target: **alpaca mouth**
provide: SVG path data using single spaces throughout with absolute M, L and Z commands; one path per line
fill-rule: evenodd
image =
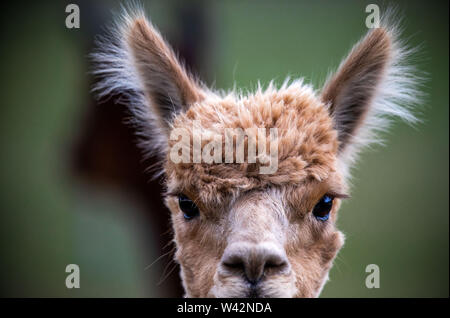
M 259 288 L 254 285 L 253 285 L 249 288 L 246 299 L 247 298 L 262 298 L 264 297 L 261 293 Z
M 278 292 L 273 290 L 272 289 L 270 293 L 267 292 L 269 291 L 264 288 L 264 283 L 259 283 L 253 284 L 255 283 L 250 283 L 245 289 L 242 294 L 237 296 L 238 298 L 242 297 L 243 298 L 264 298 L 281 297 L 282 294 L 280 289 L 279 294 Z
M 272 288 L 268 290 L 264 284 L 264 283 L 253 284 L 249 283 L 246 283 L 241 285 L 227 286 L 222 285 L 222 288 L 215 289 L 213 292 L 209 294 L 209 297 L 220 298 L 268 298 L 287 297 L 291 297 L 292 295 L 284 293 L 282 289 L 273 290 Z
M 243 296 L 242 294 L 242 298 L 271 298 L 282 297 L 281 294 L 274 293 L 268 294 L 267 293 L 263 291 L 263 289 L 256 286 L 250 286 Z M 238 296 L 239 299 L 241 296 Z

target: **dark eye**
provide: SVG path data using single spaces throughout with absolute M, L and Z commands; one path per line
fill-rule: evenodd
M 325 221 L 329 219 L 330 212 L 333 204 L 333 200 L 334 198 L 328 195 L 324 195 L 319 201 L 314 208 L 312 212 L 316 219 L 323 221 Z
M 182 210 L 184 218 L 187 220 L 189 220 L 199 215 L 199 210 L 198 208 L 193 201 L 186 196 L 182 194 L 181 193 L 178 197 L 179 205 L 181 210 Z

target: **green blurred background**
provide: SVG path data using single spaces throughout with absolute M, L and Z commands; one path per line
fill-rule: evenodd
M 170 255 L 149 267 L 160 255 L 171 250 L 163 247 L 170 241 L 169 213 L 160 205 L 159 181 L 150 182 L 150 174 L 144 172 L 147 163 L 139 160 L 139 154 L 129 130 L 124 130 L 121 115 L 113 116 L 111 112 L 124 112 L 121 105 L 96 104 L 89 92 L 93 80 L 89 74 L 88 54 L 92 49 L 93 39 L 111 19 L 111 10 L 118 8 L 118 1 L 78 1 L 81 13 L 81 29 L 65 29 L 65 1 L 43 3 L 2 4 L 1 41 L 0 176 L 0 287 L 1 295 L 9 297 L 168 297 L 181 295 L 176 267 L 169 262 Z M 280 83 L 286 76 L 302 76 L 318 87 L 330 70 L 335 68 L 349 49 L 365 32 L 366 4 L 377 3 L 382 9 L 394 3 L 404 15 L 405 36 L 411 45 L 421 45 L 422 49 L 415 63 L 428 77 L 423 89 L 427 95 L 420 113 L 423 122 L 413 129 L 399 122 L 387 137 L 386 147 L 377 146 L 364 154 L 354 173 L 352 196 L 341 208 L 338 225 L 346 235 L 346 243 L 335 262 L 321 297 L 448 297 L 449 291 L 449 100 L 448 1 L 325 1 L 147 1 L 144 8 L 153 21 L 208 83 L 218 88 L 253 87 L 259 79 L 263 84 L 274 78 Z M 65 266 L 71 263 L 79 264 L 81 271 L 81 289 L 70 290 L 65 287 Z M 367 264 L 378 264 L 381 275 L 381 289 L 367 289 L 365 285 Z M 169 278 L 160 283 L 165 267 Z M 187 41 L 181 36 L 187 33 L 195 35 Z

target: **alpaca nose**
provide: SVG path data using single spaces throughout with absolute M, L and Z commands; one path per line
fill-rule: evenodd
M 264 276 L 268 277 L 273 275 L 287 273 L 290 269 L 288 260 L 284 251 L 272 244 L 259 244 L 235 243 L 228 247 L 227 247 L 222 258 L 222 267 L 229 273 L 239 275 L 244 275 L 247 281 L 253 284 L 257 284 Z

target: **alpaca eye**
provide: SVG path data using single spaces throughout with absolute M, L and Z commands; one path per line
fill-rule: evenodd
M 333 204 L 333 200 L 334 198 L 328 195 L 324 195 L 319 201 L 314 208 L 312 213 L 316 218 L 317 219 L 321 221 L 325 221 L 329 219 L 330 212 Z
M 193 201 L 186 196 L 182 194 L 178 195 L 179 206 L 183 213 L 184 219 L 189 220 L 199 215 L 199 210 L 198 208 Z

